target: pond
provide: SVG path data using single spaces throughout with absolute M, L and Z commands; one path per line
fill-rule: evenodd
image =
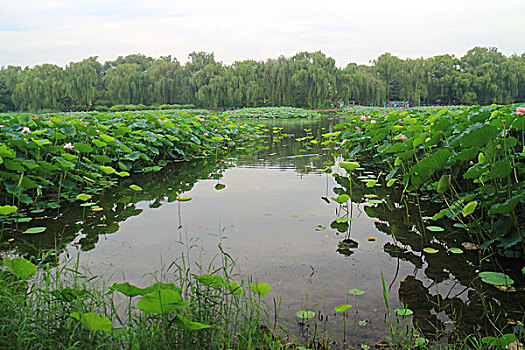
M 498 306 L 499 322 L 521 319 L 525 305 L 523 281 L 516 281 L 517 293 L 510 294 L 473 282 L 479 263 L 479 251 L 466 251 L 462 254 L 450 254 L 444 247 L 460 247 L 466 236 L 450 222 L 441 233 L 424 230 L 422 217 L 438 211 L 430 201 L 421 202 L 419 208 L 411 198 L 401 197 L 402 189 L 381 187 L 367 188 L 360 179 L 376 177 L 373 166 L 358 171 L 351 203 L 346 207 L 334 202 L 334 188 L 344 187 L 345 178 L 339 179 L 324 171 L 330 165 L 335 172 L 343 174 L 329 146 L 309 141 L 331 131 L 338 120 L 334 115 L 319 119 L 264 121 L 268 131 L 263 138 L 230 159 L 200 160 L 176 164 L 152 175 L 135 176 L 131 182 L 105 192 L 99 199 L 100 212 L 84 207 L 67 207 L 58 215 L 36 213 L 33 222 L 48 227 L 46 234 L 27 237 L 29 244 L 18 243 L 18 250 L 30 255 L 35 250 L 56 248 L 64 259 L 75 258 L 80 250 L 80 264 L 109 283 L 126 281 L 143 287 L 151 281 L 149 273 L 160 272 L 183 255 L 190 260 L 201 264 L 203 271 L 211 271 L 221 265 L 219 246 L 236 260 L 236 271 L 262 282 L 269 282 L 273 288 L 266 301 L 271 307 L 282 298 L 280 315 L 288 320 L 280 323 L 300 337 L 304 329 L 295 314 L 300 310 L 310 310 L 316 313 L 315 325 L 319 334 L 324 332 L 337 339 L 345 338 L 349 344 L 373 344 L 388 336 L 381 272 L 384 276 L 390 310 L 406 306 L 415 312 L 405 320 L 415 321 L 424 332 L 449 336 L 455 327 L 474 329 L 487 321 L 482 317 L 491 301 Z M 334 312 L 334 306 L 348 303 L 354 306 L 347 311 L 343 332 L 343 314 Z M 507 267 L 521 268 L 524 263 L 510 259 L 497 262 Z M 145 190 L 135 193 L 127 188 L 132 182 Z M 430 254 L 422 251 L 426 247 L 437 247 L 438 253 Z M 179 193 L 192 199 L 184 202 L 174 200 Z M 459 325 L 452 321 L 452 314 L 463 315 Z M 351 289 L 364 290 L 362 295 L 349 295 Z

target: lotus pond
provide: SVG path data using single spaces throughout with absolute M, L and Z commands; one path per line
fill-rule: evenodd
M 399 112 L 384 114 L 380 109 L 373 115 L 331 115 L 313 119 L 257 120 L 258 127 L 249 122 L 224 122 L 224 116 L 170 115 L 147 112 L 131 119 L 131 115 L 87 114 L 83 118 L 43 117 L 10 121 L 2 147 L 3 187 L 2 256 L 36 257 L 43 251 L 52 251 L 62 263 L 73 267 L 78 263 L 92 275 L 103 276 L 107 284 L 128 282 L 142 287 L 152 284 L 151 272 L 163 270 L 170 262 L 184 260 L 200 264 L 202 273 L 213 275 L 221 267 L 224 251 L 235 260 L 238 272 L 271 286 L 270 292 L 258 293 L 270 309 L 270 321 L 315 347 L 327 346 L 323 336 L 355 346 L 371 346 L 391 336 L 393 328 L 414 324 L 420 332 L 410 341 L 454 342 L 468 334 L 498 337 L 511 334 L 522 338 L 525 301 L 523 273 L 523 127 L 513 105 L 472 110 Z M 86 122 L 107 126 L 98 130 L 83 126 Z M 20 134 L 25 126 L 33 133 Z M 50 148 L 40 154 L 41 146 Z M 462 176 L 468 171 L 475 177 Z

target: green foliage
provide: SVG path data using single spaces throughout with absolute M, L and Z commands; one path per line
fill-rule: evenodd
M 0 68 L 0 110 L 90 110 L 118 112 L 140 110 L 167 110 L 193 108 L 197 105 L 216 108 L 229 108 L 267 106 L 286 106 L 316 108 L 334 107 L 334 101 L 342 101 L 345 105 L 357 101 L 364 105 L 384 105 L 387 100 L 405 100 L 416 106 L 423 104 L 469 104 L 511 103 L 525 100 L 525 92 L 520 87 L 524 80 L 525 62 L 523 55 L 506 57 L 492 48 L 474 47 L 463 57 L 457 58 L 452 55 L 440 55 L 435 57 L 403 60 L 388 53 L 382 54 L 368 66 L 352 63 L 343 68 L 336 67 L 335 60 L 320 52 L 301 52 L 291 57 L 281 57 L 260 62 L 246 60 L 227 65 L 216 61 L 214 55 L 203 52 L 194 52 L 189 55 L 189 61 L 184 65 L 170 57 L 151 58 L 140 55 L 131 55 L 101 64 L 93 57 L 69 64 L 65 69 L 51 64 L 38 65 L 30 69 L 12 66 Z
M 243 109 L 227 111 L 223 113 L 223 118 L 257 118 L 276 119 L 299 118 L 309 118 L 318 117 L 321 115 L 316 112 L 300 108 L 284 107 L 260 107 L 258 108 L 243 108 Z
M 524 200 L 525 194 L 522 184 L 525 179 L 525 159 L 523 130 L 513 126 L 524 117 L 516 112 L 517 105 L 481 106 L 443 108 L 439 107 L 414 108 L 406 110 L 382 109 L 355 110 L 346 121 L 336 127 L 342 133 L 338 136 L 344 156 L 356 158 L 367 156 L 385 172 L 389 171 L 388 185 L 393 185 L 392 180 L 396 179 L 409 195 L 430 196 L 443 207 L 431 217 L 434 221 L 447 217 L 464 220 L 464 227 L 471 239 L 486 242 L 483 246 L 498 249 L 520 249 L 519 242 L 523 241 L 523 226 L 525 222 Z M 436 232 L 445 230 L 436 225 L 430 225 L 425 229 Z M 375 186 L 374 179 L 364 179 L 366 185 Z
M 266 296 L 270 291 L 272 289 L 269 283 L 263 282 L 261 282 L 256 284 L 252 283 L 249 284 L 251 289 L 257 294 L 261 296 Z
M 494 285 L 501 285 L 503 286 L 507 285 L 511 285 L 515 282 L 507 275 L 499 272 L 484 271 L 479 273 L 479 276 L 483 282 Z
M 110 332 L 113 327 L 111 321 L 106 317 L 98 315 L 92 312 L 81 314 L 77 312 L 74 312 L 69 315 L 84 325 L 88 330 L 93 331 L 101 331 Z
M 182 300 L 181 294 L 176 290 L 166 288 L 164 289 L 160 289 L 144 295 L 137 304 L 137 308 L 145 312 L 152 313 L 161 314 L 168 313 L 177 309 L 182 309 L 188 307 L 189 303 Z
M 355 288 L 353 289 L 348 290 L 348 293 L 354 295 L 361 295 L 365 294 L 365 291 L 360 289 Z
M 158 171 L 171 162 L 222 153 L 258 133 L 258 129 L 248 124 L 231 121 L 226 122 L 216 115 L 201 115 L 199 111 L 138 112 L 107 113 L 52 114 L 37 116 L 24 114 L 1 116 L 4 127 L 0 128 L 0 171 L 2 178 L 0 185 L 0 215 L 13 214 L 20 207 L 30 205 L 37 199 L 47 203 L 74 200 L 86 201 L 104 189 L 114 185 L 136 172 Z M 140 186 L 132 184 L 130 188 L 135 191 L 140 191 Z
M 296 313 L 297 317 L 304 319 L 310 319 L 314 317 L 315 315 L 315 313 L 311 311 L 307 311 L 301 310 L 303 311 L 299 311 Z
M 352 307 L 352 305 L 348 304 L 340 304 L 342 305 L 338 305 L 333 309 L 337 312 L 344 312 L 348 310 L 348 309 Z
M 7 269 L 17 277 L 23 280 L 27 279 L 36 273 L 36 266 L 29 261 L 23 258 L 15 258 L 11 259 L 7 257 L 5 257 L 2 262 Z

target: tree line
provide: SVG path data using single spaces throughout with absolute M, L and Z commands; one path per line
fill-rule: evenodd
M 53 64 L 44 64 L 31 67 L 8 66 L 0 68 L 0 111 L 90 110 L 101 109 L 116 105 L 141 104 L 151 106 L 189 104 L 201 107 L 227 108 L 265 106 L 289 106 L 315 108 L 324 108 L 334 105 L 354 103 L 365 105 L 382 105 L 389 100 L 404 100 L 415 106 L 423 104 L 504 104 L 525 101 L 525 53 L 506 57 L 495 48 L 475 47 L 460 58 L 448 54 L 427 58 L 401 59 L 388 53 L 383 54 L 368 65 L 349 64 L 343 68 L 336 67 L 335 60 L 320 52 L 302 52 L 290 57 L 282 56 L 264 61 L 245 60 L 226 65 L 216 60 L 213 53 L 193 52 L 185 65 L 168 55 L 156 59 L 140 54 L 136 54 L 101 63 L 94 57 L 71 63 L 64 68 Z

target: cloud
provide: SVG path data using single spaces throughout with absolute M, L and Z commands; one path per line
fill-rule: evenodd
M 504 54 L 521 53 L 525 44 L 521 15 L 523 8 L 521 0 L 479 1 L 423 1 L 408 0 L 394 1 L 380 0 L 358 1 L 327 0 L 323 1 L 271 0 L 261 2 L 233 0 L 215 1 L 122 0 L 114 1 L 93 0 L 8 2 L 0 0 L 2 8 L 0 16 L 0 64 L 33 65 L 48 62 L 62 65 L 94 55 L 106 60 L 133 53 L 141 53 L 155 57 L 162 55 L 172 55 L 184 62 L 191 51 L 215 52 L 218 60 L 228 63 L 244 59 L 262 60 L 282 54 L 289 55 L 302 51 L 321 51 L 334 58 L 340 67 L 350 62 L 367 63 L 385 51 L 403 58 L 453 53 L 460 56 L 473 46 L 497 46 Z

